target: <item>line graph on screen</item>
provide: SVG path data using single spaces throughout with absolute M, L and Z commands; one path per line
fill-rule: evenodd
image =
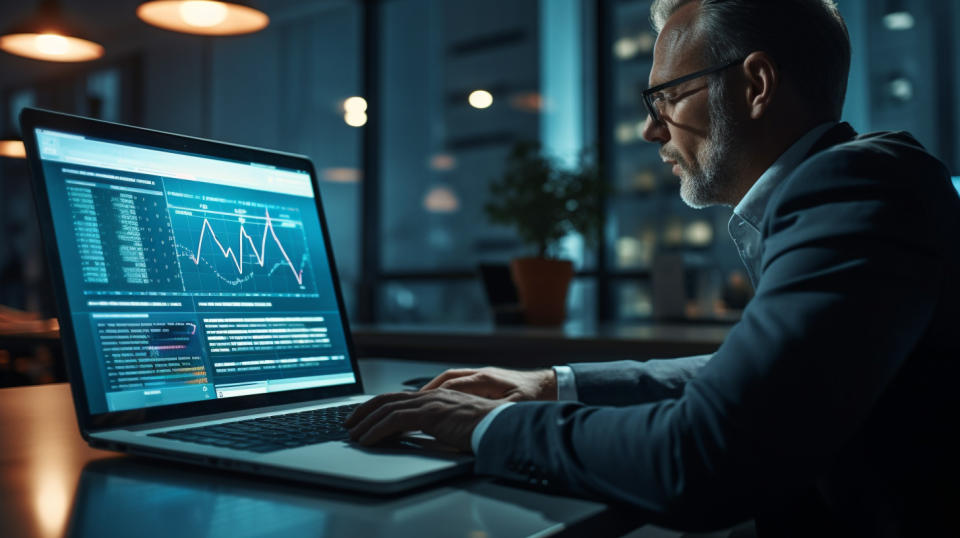
M 297 213 L 287 210 L 276 216 L 266 207 L 261 215 L 248 214 L 245 210 L 219 211 L 204 209 L 171 208 L 171 219 L 185 290 L 201 292 L 286 293 L 313 292 L 316 288 L 312 276 L 302 222 Z

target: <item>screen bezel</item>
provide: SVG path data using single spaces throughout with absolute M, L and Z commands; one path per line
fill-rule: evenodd
M 46 183 L 37 144 L 36 129 L 47 129 L 96 138 L 212 157 L 304 171 L 309 173 L 343 330 L 350 363 L 356 382 L 348 384 L 302 389 L 92 414 L 81 370 L 72 315 L 59 315 L 61 345 L 81 431 L 86 438 L 87 432 L 147 423 L 316 400 L 364 393 L 346 311 L 315 170 L 312 161 L 306 156 L 227 143 L 114 123 L 28 107 L 20 112 L 20 124 L 29 164 L 40 229 L 43 240 L 56 302 L 59 313 L 71 312 L 55 234 Z

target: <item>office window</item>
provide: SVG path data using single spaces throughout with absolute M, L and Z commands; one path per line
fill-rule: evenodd
M 860 63 L 851 75 L 864 78 L 866 88 L 859 93 L 848 94 L 847 110 L 861 110 L 867 114 L 860 118 L 862 125 L 853 125 L 860 130 L 906 130 L 913 134 L 928 150 L 947 164 L 955 174 L 960 172 L 960 140 L 957 136 L 960 113 L 956 98 L 959 79 L 957 48 L 959 44 L 957 29 L 960 24 L 960 10 L 955 2 L 939 2 L 919 0 L 899 0 L 880 2 L 865 2 L 857 14 L 865 17 L 865 23 L 860 27 L 854 46 L 861 45 Z
M 379 28 L 376 37 L 378 60 L 379 149 L 379 214 L 378 321 L 483 321 L 491 318 L 476 273 L 479 262 L 507 262 L 513 257 L 532 254 L 511 229 L 489 224 L 482 209 L 488 196 L 488 184 L 502 173 L 505 158 L 513 145 L 521 141 L 539 141 L 547 154 L 570 164 L 586 143 L 587 111 L 584 104 L 583 53 L 584 2 L 568 0 L 509 0 L 448 2 L 440 0 L 386 0 L 378 4 Z M 590 270 L 595 263 L 577 236 L 564 241 L 564 257 L 574 260 L 577 269 Z M 591 311 L 578 305 L 596 300 L 582 295 L 575 312 Z
M 611 281 L 611 318 L 625 321 L 649 319 L 655 315 L 652 270 L 659 256 L 679 257 L 682 262 L 684 302 L 679 308 L 685 318 L 710 319 L 720 316 L 722 308 L 715 308 L 715 299 L 720 299 L 725 276 L 742 270 L 739 256 L 727 234 L 730 209 L 721 207 L 696 210 L 687 206 L 679 197 L 679 180 L 662 162 L 658 154 L 659 146 L 644 141 L 641 134 L 647 114 L 639 94 L 646 88 L 656 36 L 649 20 L 650 1 L 608 1 L 606 26 L 611 34 L 607 42 L 610 66 L 610 77 L 607 98 L 611 101 L 606 122 L 611 186 L 613 190 L 608 206 L 607 264 Z
M 271 25 L 262 32 L 247 36 L 211 41 L 208 50 L 201 49 L 201 78 L 198 86 L 210 93 L 199 102 L 205 119 L 198 127 L 203 135 L 222 140 L 308 155 L 316 167 L 322 200 L 347 311 L 354 313 L 355 292 L 359 274 L 359 248 L 362 219 L 360 207 L 360 187 L 362 180 L 360 157 L 362 133 L 345 111 L 361 96 L 361 9 L 356 4 L 313 1 L 271 9 Z

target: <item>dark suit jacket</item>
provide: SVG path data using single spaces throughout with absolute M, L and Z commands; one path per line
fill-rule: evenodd
M 776 187 L 760 224 L 765 248 L 756 294 L 713 358 L 641 363 L 631 362 L 573 365 L 581 402 L 520 403 L 501 412 L 486 432 L 478 449 L 477 472 L 631 504 L 640 516 L 654 522 L 689 529 L 719 528 L 755 516 L 758 529 L 801 534 L 828 522 L 831 530 L 872 535 L 923 535 L 957 525 L 957 467 L 958 355 L 960 344 L 960 201 L 944 166 L 906 133 L 878 133 L 859 136 L 845 123 L 828 130 L 800 166 Z

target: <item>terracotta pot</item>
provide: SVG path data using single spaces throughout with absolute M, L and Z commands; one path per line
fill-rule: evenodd
M 574 274 L 572 261 L 564 260 L 555 260 L 540 258 L 519 258 L 511 261 L 511 272 L 518 291 L 526 322 L 531 325 L 554 326 L 562 324 L 566 317 L 566 303 L 569 287 Z

